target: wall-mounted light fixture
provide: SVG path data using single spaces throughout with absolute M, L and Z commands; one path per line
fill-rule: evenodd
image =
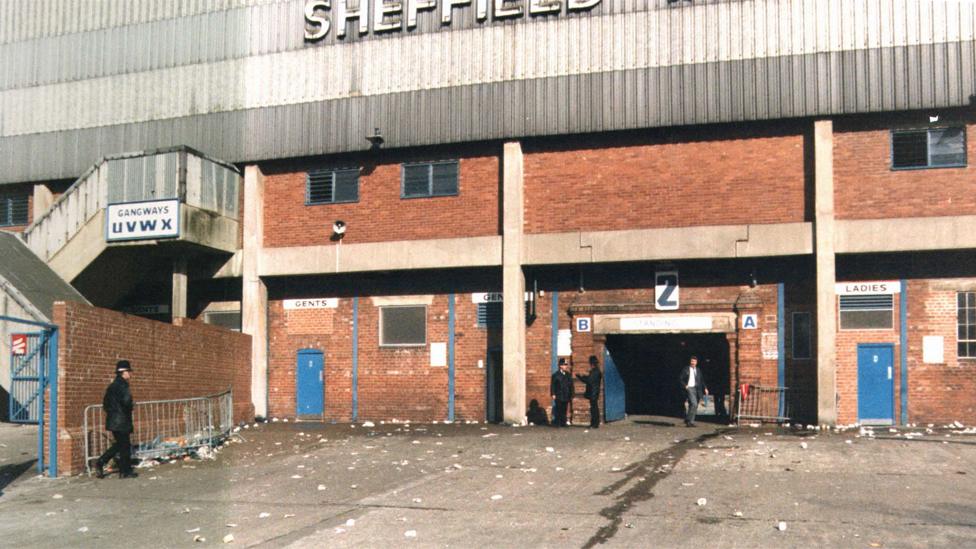
M 376 149 L 382 146 L 384 142 L 384 139 L 379 128 L 374 128 L 372 135 L 366 135 L 366 140 L 371 143 L 371 148 Z
M 346 232 L 347 226 L 345 222 L 341 220 L 337 220 L 332 224 L 333 237 L 337 240 L 342 238 Z

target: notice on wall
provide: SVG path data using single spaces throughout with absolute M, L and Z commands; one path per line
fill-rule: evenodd
M 168 238 L 179 237 L 179 199 L 174 199 L 136 202 L 109 205 L 106 210 L 106 242 L 116 241 Z
M 28 336 L 25 334 L 11 334 L 11 354 L 17 356 L 22 356 L 27 354 L 28 342 Z
M 742 329 L 758 329 L 758 314 L 743 314 L 742 317 Z
M 572 352 L 572 331 L 569 329 L 559 329 L 557 336 L 557 356 L 563 357 L 564 356 L 571 356 Z
M 290 299 L 284 300 L 284 310 L 309 309 L 333 309 L 338 307 L 338 298 L 314 298 L 312 299 Z
M 590 332 L 592 329 L 592 322 L 590 317 L 577 317 L 575 320 L 576 332 Z
M 860 295 L 867 294 L 871 295 L 880 294 L 893 294 L 900 293 L 901 289 L 900 281 L 895 280 L 890 281 L 879 281 L 849 282 L 837 283 L 835 286 L 835 291 L 837 295 Z
M 434 367 L 442 367 L 447 366 L 447 344 L 443 342 L 432 342 L 430 345 L 430 365 Z
M 764 359 L 774 360 L 779 358 L 778 345 L 778 334 L 774 332 L 763 333 L 761 339 L 761 350 L 763 358 Z
M 944 336 L 923 336 L 923 362 L 929 364 L 939 364 L 944 363 Z
M 644 317 L 626 317 L 619 320 L 620 331 L 658 331 L 662 332 L 675 331 L 707 331 L 713 328 L 713 320 L 711 316 L 656 315 Z

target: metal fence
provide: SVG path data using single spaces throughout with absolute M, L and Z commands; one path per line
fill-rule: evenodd
M 183 399 L 136 402 L 133 411 L 133 431 L 131 440 L 134 456 L 139 459 L 151 459 L 180 454 L 205 446 L 213 446 L 229 435 L 233 427 L 233 410 L 232 391 L 228 390 L 216 395 Z M 91 474 L 93 461 L 106 451 L 113 442 L 111 433 L 105 429 L 105 417 L 101 404 L 86 407 L 84 417 L 85 457 L 86 471 Z
M 790 391 L 788 387 L 770 387 L 747 384 L 742 384 L 739 388 L 737 394 L 737 408 L 735 417 L 737 422 L 744 420 L 753 420 L 775 422 L 783 422 L 788 421 L 794 416 L 796 395 Z

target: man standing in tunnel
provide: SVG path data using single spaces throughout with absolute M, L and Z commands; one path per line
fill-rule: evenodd
M 705 386 L 705 381 L 701 371 L 697 367 L 698 360 L 697 356 L 692 355 L 689 360 L 689 364 L 682 371 L 680 377 L 680 382 L 686 393 L 687 403 L 688 404 L 685 419 L 685 425 L 688 427 L 693 427 L 698 405 L 703 395 L 709 395 L 708 390 Z
M 567 427 L 567 410 L 569 403 L 574 397 L 573 379 L 568 370 L 568 365 L 565 358 L 559 358 L 558 369 L 552 376 L 550 387 L 551 397 L 555 403 L 554 412 L 553 425 L 557 427 Z

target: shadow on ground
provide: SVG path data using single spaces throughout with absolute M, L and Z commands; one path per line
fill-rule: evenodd
M 30 460 L 17 464 L 11 464 L 0 467 L 0 497 L 4 494 L 3 490 L 12 483 L 33 466 L 36 464 L 36 459 L 30 459 Z

